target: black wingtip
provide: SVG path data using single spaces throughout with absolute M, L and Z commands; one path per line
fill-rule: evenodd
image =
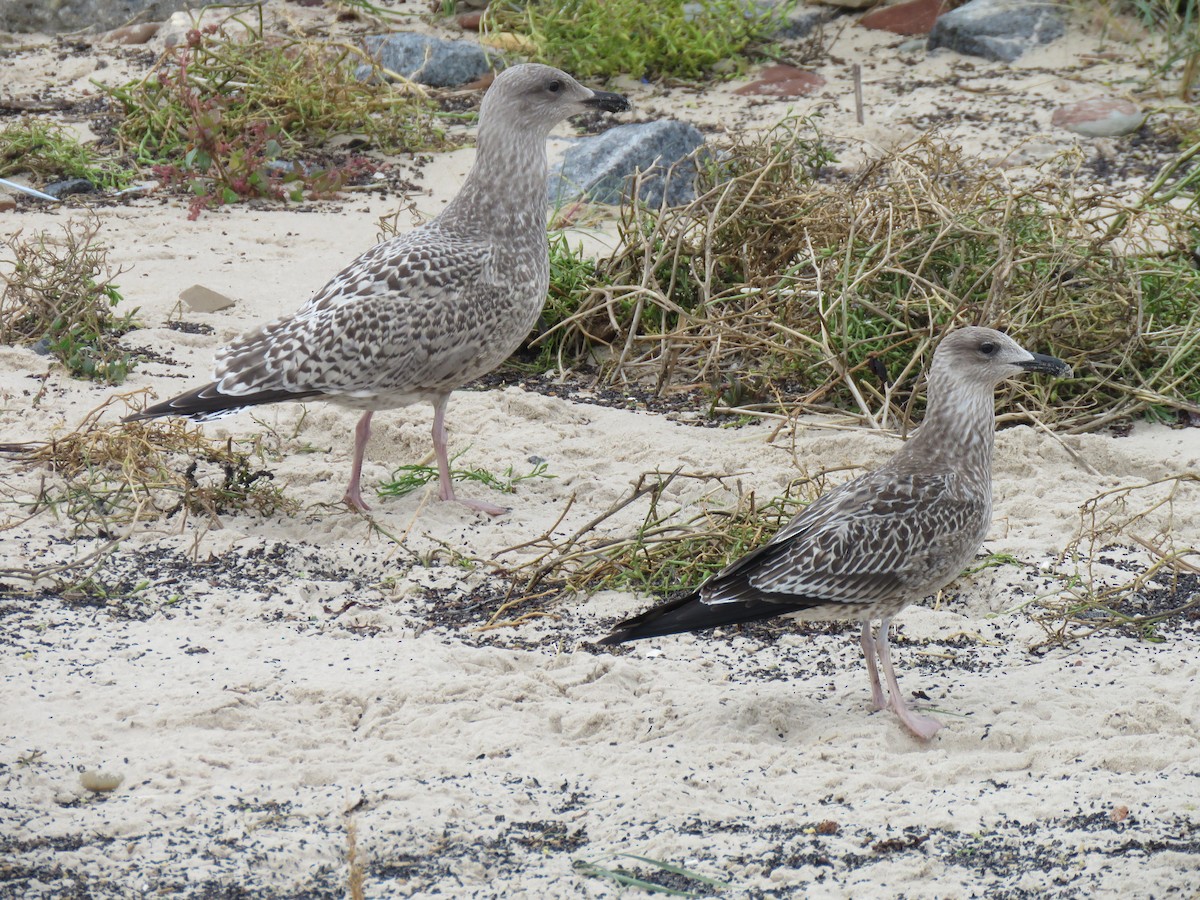
M 619 623 L 616 630 L 596 643 L 606 646 L 612 646 L 634 640 L 668 635 L 708 627 L 702 622 L 707 608 L 700 603 L 698 591 L 690 591 L 642 613 Z
M 703 630 L 764 620 L 824 605 L 825 601 L 799 597 L 768 599 L 751 596 L 727 602 L 707 603 L 702 600 L 699 590 L 691 590 L 618 624 L 612 633 L 596 643 L 600 645 L 611 646 L 635 640 Z
M 279 402 L 309 399 L 322 395 L 318 391 L 296 392 L 281 390 L 263 391 L 251 394 L 233 396 L 221 393 L 216 383 L 210 383 L 199 388 L 158 403 L 123 418 L 122 423 L 128 423 L 170 416 L 188 417 L 198 421 L 222 417 L 248 407 Z

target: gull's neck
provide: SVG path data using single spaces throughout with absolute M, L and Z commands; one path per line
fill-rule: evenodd
M 464 231 L 477 238 L 501 239 L 507 242 L 533 239 L 545 243 L 548 165 L 546 143 L 548 134 L 539 129 L 521 131 L 505 122 L 495 125 L 490 121 L 481 121 L 478 134 L 476 159 L 460 191 L 437 219 L 443 227 Z
M 992 385 L 958 379 L 943 369 L 935 366 L 929 377 L 927 413 L 919 428 L 894 459 L 898 468 L 925 471 L 953 471 L 962 473 L 970 481 L 990 491 L 995 425 L 994 389 Z

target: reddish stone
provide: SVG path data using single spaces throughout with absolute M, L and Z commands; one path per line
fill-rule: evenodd
M 1086 136 L 1097 137 L 1120 136 L 1138 130 L 1145 120 L 1145 115 L 1136 104 L 1126 99 L 1100 96 L 1068 104 L 1056 109 L 1052 117 L 1052 124 Z
M 459 90 L 485 90 L 491 86 L 497 75 L 493 72 L 488 72 L 476 80 L 463 85 L 459 86 Z
M 483 11 L 473 11 L 460 14 L 456 16 L 456 22 L 463 30 L 470 31 L 479 31 L 481 21 L 483 15 Z
M 156 34 L 160 27 L 160 23 L 141 23 L 134 25 L 126 25 L 113 30 L 104 35 L 103 39 L 117 44 L 134 45 L 146 43 Z
M 744 96 L 767 96 L 778 97 L 806 95 L 824 86 L 827 82 L 822 76 L 792 66 L 780 64 L 768 67 L 762 72 L 759 80 L 738 89 L 733 93 Z
M 930 33 L 938 16 L 944 11 L 948 0 L 909 0 L 905 2 L 875 10 L 865 15 L 859 20 L 859 24 L 865 27 L 880 30 L 884 30 L 900 35 L 917 35 Z

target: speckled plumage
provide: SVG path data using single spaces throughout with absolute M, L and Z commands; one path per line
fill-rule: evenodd
M 906 605 L 936 592 L 962 572 L 981 546 L 991 522 L 991 472 L 994 441 L 994 388 L 1001 380 L 1030 370 L 1064 374 L 1070 369 L 1058 359 L 1029 353 L 1002 333 L 971 326 L 951 333 L 938 345 L 929 376 L 927 417 L 917 432 L 886 464 L 821 496 L 781 529 L 768 543 L 740 558 L 697 590 L 621 624 L 604 644 L 779 616 L 810 620 L 861 619 L 864 623 L 862 641 L 877 707 L 885 705 L 875 663 L 878 654 L 889 683 L 890 703 L 905 724 L 920 737 L 931 738 L 940 724 L 907 709 L 896 685 L 887 639 L 889 620 Z M 871 619 L 882 619 L 878 634 L 872 633 Z
M 254 405 L 289 400 L 318 399 L 365 411 L 358 425 L 351 483 L 344 499 L 355 508 L 366 509 L 358 486 L 372 412 L 424 400 L 435 404 L 434 442 L 439 464 L 443 499 L 455 499 L 445 452 L 444 411 L 450 391 L 494 369 L 515 350 L 534 325 L 544 303 L 550 276 L 545 222 L 547 190 L 546 138 L 556 122 L 593 108 L 614 111 L 629 108 L 623 96 L 588 89 L 554 68 L 531 64 L 512 67 L 499 75 L 481 104 L 477 159 L 461 190 L 438 217 L 422 227 L 379 244 L 354 260 L 296 312 L 261 326 L 218 352 L 212 383 L 151 407 L 129 419 L 174 415 L 208 419 Z M 504 511 L 485 503 L 463 501 L 492 514 Z

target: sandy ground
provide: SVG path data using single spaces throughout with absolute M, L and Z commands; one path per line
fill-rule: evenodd
M 711 887 L 619 854 L 648 856 L 730 884 L 724 897 L 1195 897 L 1200 890 L 1200 620 L 1192 612 L 1157 628 L 1156 642 L 1111 629 L 1065 648 L 1047 647 L 1038 600 L 1058 592 L 1084 503 L 1101 492 L 1200 470 L 1200 432 L 1140 424 L 1125 438 L 1102 434 L 1058 438 L 1025 426 L 998 435 L 995 525 L 984 549 L 1017 561 L 962 577 L 937 602 L 907 609 L 896 627 L 901 685 L 948 725 L 928 746 L 910 737 L 888 713 L 872 713 L 854 624 L 768 626 L 659 640 L 608 653 L 589 644 L 650 599 L 621 591 L 545 599 L 543 615 L 514 628 L 481 630 L 505 598 L 498 568 L 534 559 L 539 535 L 568 536 L 625 497 L 644 472 L 726 474 L 725 483 L 679 478 L 664 494 L 666 507 L 728 506 L 738 489 L 771 498 L 800 474 L 834 470 L 834 482 L 881 461 L 899 444 L 896 436 L 803 417 L 777 434 L 774 423 L 703 429 L 647 410 L 634 399 L 608 407 L 512 387 L 456 393 L 449 412 L 452 448 L 469 465 L 524 473 L 540 458 L 550 476 L 520 483 L 507 516 L 491 521 L 421 493 L 379 501 L 368 518 L 340 508 L 355 415 L 331 407 L 284 405 L 206 426 L 212 436 L 263 437 L 266 468 L 301 508 L 295 515 L 168 518 L 134 528 L 95 574 L 109 598 L 21 593 L 18 577 L 0 584 L 0 897 L 344 897 L 352 857 L 363 870 L 365 896 L 582 897 L 637 895 L 586 867 L 622 868 L 704 896 Z M 173 394 L 205 377 L 214 351 L 233 335 L 297 305 L 376 238 L 378 220 L 404 198 L 358 196 L 299 208 L 232 207 L 188 223 L 183 202 L 152 197 L 95 210 L 124 294 L 145 327 L 127 339 L 170 360 L 140 364 L 124 388 Z M 1133 45 L 1104 45 L 1080 31 L 1010 67 L 947 54 L 908 60 L 893 37 L 846 27 L 822 69 L 830 86 L 806 101 L 746 101 L 726 86 L 703 92 L 628 85 L 643 118 L 669 113 L 703 125 L 766 126 L 788 112 L 825 114 L 822 127 L 852 158 L 933 127 L 982 156 L 1045 158 L 1079 141 L 1048 126 L 1054 104 L 1093 95 L 1139 71 Z M 115 391 L 72 379 L 27 348 L 0 348 L 0 430 L 4 441 L 44 440 L 70 430 Z M 106 543 L 53 510 L 28 511 L 51 472 L 0 459 L 4 570 L 78 559 Z M 133 53 L 98 47 L 64 61 L 47 45 L 0 58 L 0 94 L 76 96 L 94 78 L 137 70 Z M 1183 483 L 1167 507 L 1077 564 L 1109 582 L 1148 563 L 1133 535 L 1168 534 L 1180 548 L 1200 545 L 1200 489 Z M 429 453 L 430 409 L 378 415 L 363 483 L 369 487 Z M 418 210 L 432 215 L 454 191 L 471 158 L 469 149 L 440 156 L 419 171 Z M 185 334 L 167 327 L 181 290 L 197 282 L 236 298 L 234 308 L 182 318 L 213 333 Z M 1120 159 L 1131 184 L 1154 169 L 1152 140 L 1086 144 L 1085 165 Z M 86 208 L 0 213 L 3 234 L 58 228 Z M 854 124 L 847 66 L 865 62 L 869 124 Z M 604 523 L 613 536 L 632 533 L 647 510 L 642 500 Z M 1200 589 L 1193 575 L 1147 599 L 1166 608 Z M 110 794 L 87 791 L 80 776 L 102 770 L 123 780 Z M 1163 493 L 1137 492 L 1130 508 Z

